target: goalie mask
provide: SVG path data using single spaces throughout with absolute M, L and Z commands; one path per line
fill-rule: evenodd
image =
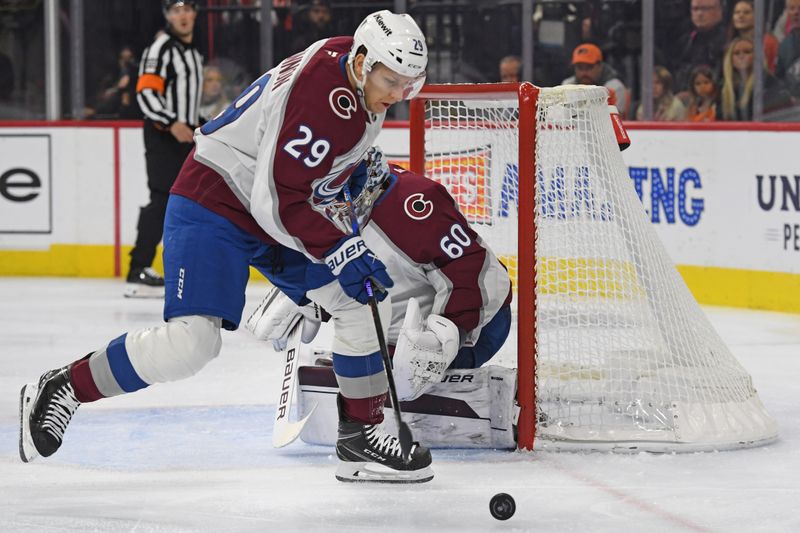
M 413 98 L 425 83 L 425 70 L 428 59 L 425 37 L 411 16 L 407 14 L 394 14 L 387 10 L 373 13 L 365 18 L 355 32 L 353 45 L 348 58 L 348 67 L 356 81 L 358 92 L 363 104 L 364 83 L 376 63 L 380 63 L 396 73 L 404 77 L 403 98 L 407 100 Z M 366 50 L 360 80 L 354 71 L 356 53 L 363 46 Z
M 348 182 L 335 201 L 325 207 L 325 215 L 344 233 L 349 235 L 355 232 L 354 218 L 358 228 L 362 227 L 368 220 L 375 202 L 379 199 L 392 177 L 390 170 L 381 150 L 375 147 L 371 147 L 351 175 Z

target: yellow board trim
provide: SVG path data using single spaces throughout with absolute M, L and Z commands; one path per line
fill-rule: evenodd
M 37 276 L 114 278 L 114 245 L 51 245 L 49 249 L 32 251 L 0 250 L 0 276 Z M 121 251 L 121 275 L 123 279 L 128 275 L 130 246 L 122 246 Z M 163 273 L 162 249 L 159 245 L 152 267 Z M 265 277 L 251 266 L 250 271 L 250 280 L 266 281 Z
M 800 313 L 800 274 L 720 268 L 714 267 L 678 266 L 678 270 L 695 297 L 702 304 L 769 310 L 796 313 Z
M 678 266 L 678 270 L 700 304 L 715 305 L 800 313 L 800 274 L 722 268 L 716 267 Z M 113 277 L 114 249 L 112 245 L 60 245 L 52 245 L 48 250 L 34 251 L 0 250 L 0 276 L 62 276 L 85 277 Z M 128 265 L 127 257 L 131 247 L 123 247 L 121 253 L 122 277 L 126 276 Z M 160 248 L 153 266 L 156 270 L 163 271 Z M 251 267 L 251 280 L 265 280 L 260 273 Z M 505 260 L 515 266 L 508 256 Z
M 65 245 L 57 244 L 49 246 L 49 249 L 32 251 L 0 250 L 0 276 L 60 276 L 83 277 L 114 277 L 114 247 L 110 245 Z

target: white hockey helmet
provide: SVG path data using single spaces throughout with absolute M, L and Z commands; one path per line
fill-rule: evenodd
M 368 15 L 361 23 L 355 32 L 353 45 L 348 58 L 348 64 L 356 80 L 359 92 L 363 93 L 364 80 L 376 63 L 381 63 L 398 74 L 413 79 L 404 90 L 404 99 L 409 99 L 416 95 L 424 84 L 428 55 L 425 37 L 413 18 L 407 14 L 395 14 L 387 10 L 383 10 Z M 367 50 L 361 74 L 361 81 L 354 73 L 354 63 L 358 50 L 363 46 Z

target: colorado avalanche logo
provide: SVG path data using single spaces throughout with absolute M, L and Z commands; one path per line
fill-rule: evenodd
M 356 110 L 356 98 L 350 90 L 342 87 L 334 88 L 329 95 L 329 103 L 334 113 L 338 116 L 344 119 L 350 119 Z
M 424 199 L 423 193 L 416 193 L 409 196 L 404 203 L 404 210 L 409 217 L 415 220 L 423 220 L 428 218 L 433 212 L 433 202 Z
M 345 169 L 338 173 L 332 173 L 312 183 L 313 194 L 311 201 L 313 206 L 322 208 L 334 201 L 349 178 L 355 165 L 348 165 Z

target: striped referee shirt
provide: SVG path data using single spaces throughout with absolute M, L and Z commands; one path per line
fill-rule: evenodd
M 137 100 L 145 118 L 169 128 L 174 122 L 183 122 L 194 128 L 199 125 L 199 110 L 203 78 L 203 58 L 192 44 L 186 44 L 166 31 L 157 37 L 151 45 L 144 50 L 140 65 L 137 89 Z

